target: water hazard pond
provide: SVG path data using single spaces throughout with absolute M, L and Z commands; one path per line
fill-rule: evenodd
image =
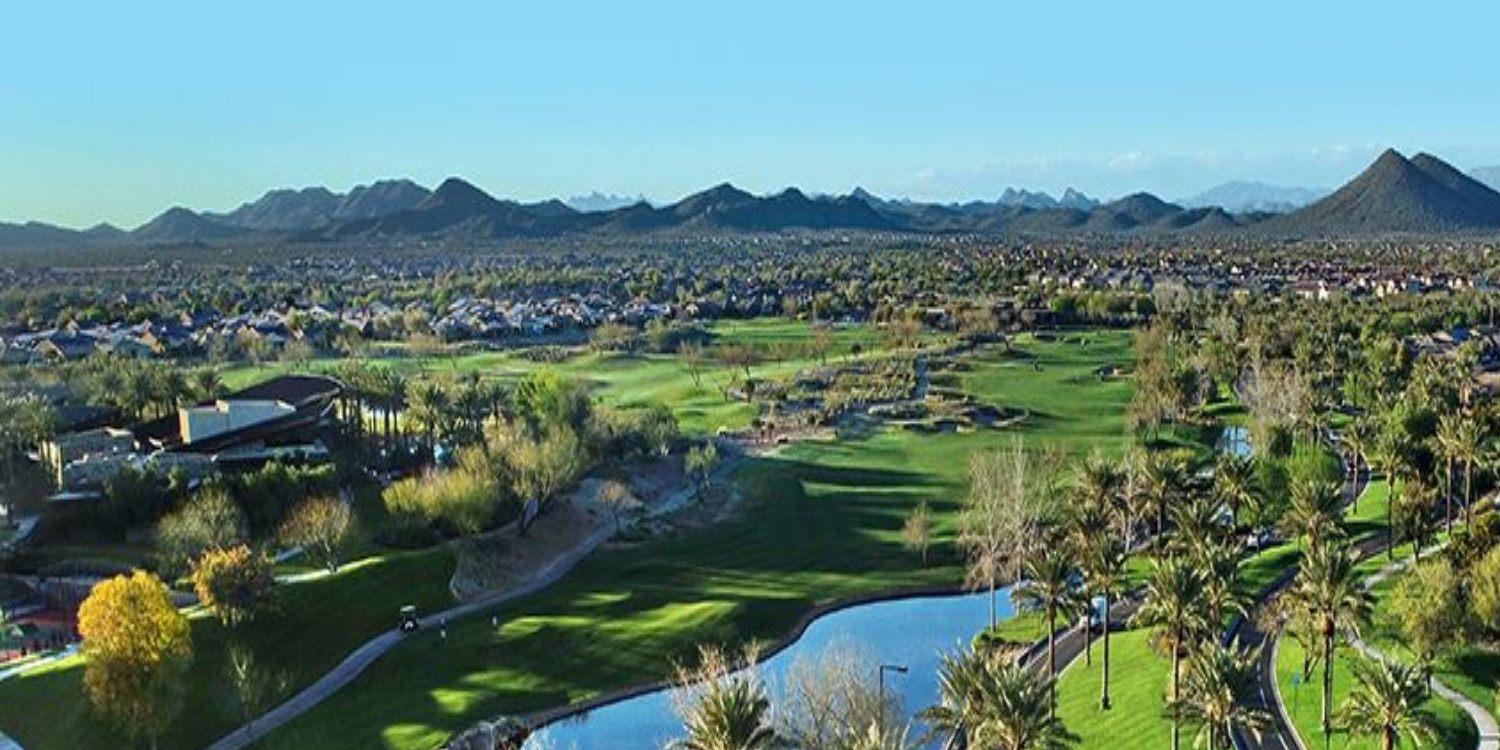
M 831 644 L 850 645 L 869 655 L 872 678 L 879 664 L 908 666 L 907 674 L 886 674 L 885 689 L 900 698 L 903 708 L 909 715 L 936 702 L 939 657 L 942 653 L 967 647 L 973 636 L 987 625 L 989 614 L 988 592 L 964 595 L 928 596 L 858 605 L 824 615 L 811 623 L 798 641 L 761 664 L 759 669 L 774 699 L 787 669 L 801 657 L 815 661 Z M 673 711 L 670 691 L 662 690 L 628 699 L 542 727 L 524 744 L 524 750 L 659 750 L 683 734 L 680 721 Z M 1013 610 L 1007 589 L 996 594 L 1001 618 L 1011 617 Z M 913 726 L 913 738 L 921 734 L 921 727 Z

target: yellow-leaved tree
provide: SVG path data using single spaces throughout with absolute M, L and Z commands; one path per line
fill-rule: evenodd
M 125 733 L 138 738 L 146 738 L 154 749 L 160 734 L 168 728 L 181 707 L 183 679 L 193 657 L 188 619 L 175 608 L 163 583 L 153 574 L 138 570 L 129 576 L 119 576 L 97 585 L 78 610 L 78 626 L 86 659 L 85 688 L 96 710 Z

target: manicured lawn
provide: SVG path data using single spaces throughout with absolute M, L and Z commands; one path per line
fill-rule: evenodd
M 756 415 L 756 407 L 743 401 L 725 399 L 722 391 L 739 376 L 706 354 L 700 373 L 701 383 L 695 382 L 688 367 L 675 355 L 582 352 L 561 362 L 543 365 L 527 359 L 515 350 L 460 353 L 450 357 L 374 357 L 370 362 L 406 375 L 476 373 L 488 378 L 512 380 L 544 367 L 588 383 L 601 401 L 623 409 L 658 402 L 667 404 L 677 416 L 682 429 L 689 434 L 710 434 L 720 429 L 744 429 Z M 715 345 L 742 344 L 756 348 L 762 360 L 750 369 L 755 378 L 781 378 L 820 362 L 798 346 L 811 343 L 816 333 L 809 323 L 770 319 L 718 322 L 708 327 Z M 826 356 L 831 364 L 849 357 L 856 344 L 866 355 L 881 349 L 879 330 L 862 324 L 833 327 Z M 286 362 L 243 366 L 227 368 L 220 376 L 227 388 L 238 389 L 292 370 Z M 319 358 L 298 369 L 309 371 L 331 371 L 341 363 L 338 358 Z
M 1111 711 L 1101 710 L 1099 705 L 1101 682 L 1101 652 L 1096 645 L 1094 667 L 1086 667 L 1081 660 L 1075 662 L 1058 677 L 1058 716 L 1069 730 L 1080 737 L 1078 747 L 1117 750 L 1159 750 L 1170 745 L 1171 723 L 1165 708 L 1170 676 L 1170 661 L 1154 652 L 1150 644 L 1150 633 L 1143 628 L 1111 634 Z M 1192 728 L 1184 727 L 1184 747 L 1191 747 Z
M 1323 739 L 1321 728 L 1321 666 L 1317 668 L 1311 678 L 1299 686 L 1294 686 L 1293 679 L 1301 670 L 1302 648 L 1296 639 L 1282 638 L 1277 660 L 1277 680 L 1295 729 L 1309 747 L 1321 747 Z M 1454 704 L 1433 696 L 1422 706 L 1435 717 L 1439 731 L 1435 742 L 1426 743 L 1428 747 L 1451 748 L 1472 748 L 1477 740 L 1474 724 Z M 1357 686 L 1352 663 L 1359 655 L 1341 643 L 1334 658 L 1334 712 Z M 1355 750 L 1376 750 L 1379 746 L 1378 738 L 1352 737 L 1338 729 L 1336 720 L 1331 747 Z
M 228 641 L 240 642 L 252 652 L 264 673 L 287 685 L 287 695 L 317 679 L 363 641 L 394 625 L 399 606 L 410 603 L 429 611 L 449 603 L 447 583 L 453 564 L 451 555 L 443 549 L 366 560 L 346 567 L 332 577 L 280 588 L 276 609 L 231 632 L 214 619 L 197 612 L 193 620 L 194 663 L 188 677 L 185 707 L 175 727 L 163 738 L 162 747 L 195 750 L 208 744 L 237 722 L 239 716 L 226 675 Z M 30 750 L 120 747 L 118 734 L 95 718 L 82 691 L 83 659 L 75 658 L 25 676 L 0 683 L 0 728 Z
M 1061 335 L 1056 341 L 1038 342 L 1024 335 L 1017 341 L 1015 354 L 992 349 L 968 361 L 973 369 L 960 378 L 963 389 L 986 402 L 1000 407 L 1025 410 L 1030 414 L 1017 431 L 1035 443 L 1054 443 L 1075 454 L 1084 454 L 1097 447 L 1111 453 L 1122 451 L 1127 446 L 1123 409 L 1131 394 L 1130 380 L 1117 377 L 1100 378 L 1095 371 L 1110 365 L 1124 367 L 1133 362 L 1129 335 L 1118 332 L 1086 332 Z

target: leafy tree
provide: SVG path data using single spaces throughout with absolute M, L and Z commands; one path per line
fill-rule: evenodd
M 1493 633 L 1500 632 L 1500 545 L 1493 548 L 1472 567 L 1469 578 L 1470 605 L 1478 625 Z
M 900 740 L 904 722 L 901 718 L 899 699 L 890 690 L 882 694 L 879 679 L 868 667 L 878 661 L 875 656 L 847 642 L 836 640 L 815 657 L 798 657 L 784 674 L 776 703 L 776 733 L 787 741 L 785 746 L 803 750 L 854 750 L 858 748 L 885 750 L 893 745 L 905 747 Z
M 182 569 L 207 551 L 228 549 L 248 540 L 248 531 L 243 512 L 224 486 L 215 483 L 203 489 L 180 509 L 162 518 L 157 527 L 157 547 L 170 567 Z
M 685 473 L 694 480 L 697 494 L 701 497 L 703 493 L 707 492 L 713 473 L 717 466 L 719 460 L 717 446 L 714 441 L 710 440 L 690 448 L 685 458 L 684 469 Z
M 1397 582 L 1391 596 L 1391 608 L 1400 625 L 1406 643 L 1416 654 L 1422 664 L 1431 664 L 1434 659 L 1454 644 L 1461 636 L 1466 624 L 1463 583 L 1451 563 L 1443 558 L 1421 563 Z
M 263 555 L 242 544 L 228 549 L 212 549 L 204 553 L 194 564 L 192 576 L 195 591 L 200 601 L 211 608 L 224 624 L 232 626 L 252 619 L 274 589 L 274 574 L 270 561 Z
M 623 530 L 623 515 L 643 506 L 640 500 L 636 498 L 625 483 L 617 480 L 609 480 L 600 487 L 599 494 L 599 500 L 612 514 L 616 521 L 616 532 Z
M 355 514 L 352 506 L 338 497 L 323 496 L 306 500 L 294 508 L 283 521 L 277 535 L 283 544 L 302 548 L 307 555 L 331 572 L 338 570 L 340 553 L 355 527 Z
M 182 691 L 193 654 L 188 619 L 174 607 L 163 583 L 152 574 L 138 570 L 129 576 L 120 576 L 96 585 L 79 609 L 78 622 L 85 658 L 84 687 L 95 709 L 131 737 L 145 737 L 155 749 L 159 735 L 170 726 L 181 707 Z

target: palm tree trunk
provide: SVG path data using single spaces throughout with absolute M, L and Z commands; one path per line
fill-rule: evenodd
M 1110 623 L 1109 619 L 1111 598 L 1110 592 L 1107 588 L 1103 591 L 1104 603 L 1104 612 L 1102 620 L 1103 629 L 1102 636 L 1102 671 L 1101 710 L 1110 710 L 1109 682 L 1110 672 Z
M 1466 457 L 1464 473 L 1465 491 L 1464 501 L 1465 509 L 1465 523 L 1468 524 L 1472 522 L 1472 496 L 1471 492 L 1472 486 L 1471 480 L 1472 474 L 1473 462 L 1472 458 Z
M 1083 590 L 1085 605 L 1085 619 L 1083 633 L 1085 640 L 1085 666 L 1092 666 L 1092 648 L 1093 640 L 1092 636 L 1093 616 L 1092 608 L 1089 603 L 1091 599 L 1088 588 L 1084 586 Z
M 1445 487 L 1444 492 L 1445 514 L 1445 527 L 1448 534 L 1451 535 L 1453 522 L 1452 505 L 1452 483 L 1453 461 L 1451 457 L 1445 457 Z
M 1180 638 L 1175 632 L 1172 638 L 1172 665 L 1172 693 L 1171 697 L 1172 731 L 1171 746 L 1172 750 L 1180 750 L 1180 705 L 1179 694 L 1180 672 Z
M 1326 740 L 1331 734 L 1331 705 L 1333 698 L 1333 685 L 1332 662 L 1334 651 L 1334 629 L 1331 623 L 1325 623 L 1323 635 L 1324 639 L 1323 690 L 1321 712 L 1321 727 Z
M 1056 611 L 1054 606 L 1049 604 L 1047 610 L 1048 626 L 1048 665 L 1049 687 L 1049 716 L 1055 719 L 1056 701 L 1056 666 L 1055 657 L 1056 635 Z

